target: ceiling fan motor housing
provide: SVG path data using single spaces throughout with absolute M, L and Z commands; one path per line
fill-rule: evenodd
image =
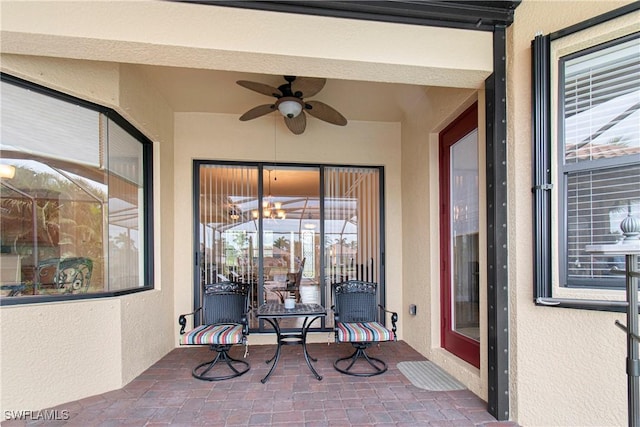
M 304 104 L 301 99 L 296 97 L 290 96 L 286 96 L 278 99 L 275 104 L 276 108 L 286 117 L 291 118 L 297 117 L 304 108 Z

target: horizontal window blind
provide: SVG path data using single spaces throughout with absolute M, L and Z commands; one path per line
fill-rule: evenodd
M 564 159 L 569 163 L 616 157 L 639 153 L 640 143 L 639 122 L 640 124 L 640 40 L 637 36 L 624 42 L 585 54 L 564 58 L 561 62 L 561 70 L 564 77 L 561 96 L 563 100 Z
M 640 218 L 640 36 L 634 35 L 570 55 L 560 60 L 560 93 L 562 110 L 560 116 L 560 158 L 565 160 L 559 167 L 561 186 L 565 192 L 560 198 L 564 221 L 561 230 L 561 270 L 567 286 L 622 286 L 625 279 L 612 273 L 612 269 L 624 267 L 624 257 L 596 256 L 586 252 L 586 245 L 614 243 L 622 238 L 620 223 L 629 213 Z
M 2 124 L 0 129 L 2 150 L 20 153 L 26 156 L 33 155 L 87 165 L 102 167 L 99 139 L 99 112 L 84 108 L 74 104 L 51 97 L 26 88 L 3 82 L 0 86 L 2 96 L 2 109 L 0 109 L 0 120 Z M 62 145 L 65 150 L 59 150 Z
M 585 252 L 586 245 L 597 244 L 612 244 L 622 238 L 620 223 L 630 213 L 640 219 L 640 165 L 629 166 L 577 172 L 567 174 L 567 266 L 569 283 L 581 284 L 580 279 L 588 278 L 592 279 L 617 277 L 610 271 L 614 267 L 624 269 L 624 257 L 596 256 Z

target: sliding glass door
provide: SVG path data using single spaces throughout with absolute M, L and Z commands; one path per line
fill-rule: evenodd
M 194 307 L 199 306 L 202 285 L 230 279 L 251 284 L 251 303 L 253 307 L 269 301 L 279 301 L 289 295 L 304 303 L 316 303 L 331 306 L 331 284 L 350 279 L 360 279 L 379 283 L 384 296 L 384 285 L 382 267 L 382 169 L 378 168 L 302 165 L 219 163 L 196 161 L 194 165 L 195 238 L 197 255 L 195 277 Z M 251 330 L 268 331 L 270 326 L 251 319 Z M 286 286 L 298 277 L 297 290 L 289 292 Z M 283 328 L 296 327 L 296 318 L 282 324 Z M 326 323 L 315 323 L 316 328 L 328 327 L 332 322 L 328 315 Z
M 349 167 L 326 167 L 324 175 L 324 227 L 326 287 L 326 301 L 331 299 L 331 284 L 349 280 L 361 280 L 379 283 L 383 283 L 383 277 L 381 257 L 382 238 L 381 227 L 381 177 L 378 169 Z M 381 303 L 384 298 L 384 287 L 380 293 Z

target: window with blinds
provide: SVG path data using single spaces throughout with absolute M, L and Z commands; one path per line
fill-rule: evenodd
M 18 260 L 18 274 L 12 282 L 0 281 L 0 305 L 6 305 L 116 295 L 153 288 L 153 234 L 152 143 L 114 110 L 5 74 L 0 74 L 0 90 L 2 97 L 0 147 L 0 272 L 5 270 L 5 259 Z
M 636 33 L 561 58 L 559 62 L 559 91 L 560 107 L 558 124 L 559 136 L 558 158 L 563 160 L 558 164 L 561 217 L 564 221 L 560 224 L 561 274 L 567 286 L 602 287 L 623 285 L 625 278 L 611 273 L 614 268 L 624 268 L 624 257 L 598 256 L 586 253 L 586 245 L 616 243 L 622 236 L 619 224 L 629 214 L 640 217 L 640 34 Z

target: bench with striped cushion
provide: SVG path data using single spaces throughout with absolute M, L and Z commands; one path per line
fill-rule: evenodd
M 359 322 L 355 323 L 339 323 L 336 325 L 337 329 L 337 337 L 339 342 L 373 342 L 392 341 L 395 339 L 394 332 L 386 328 L 380 322 Z
M 218 324 L 214 325 L 202 325 L 182 335 L 180 341 L 182 345 L 229 345 L 242 343 L 243 340 L 242 325 L 230 324 Z

